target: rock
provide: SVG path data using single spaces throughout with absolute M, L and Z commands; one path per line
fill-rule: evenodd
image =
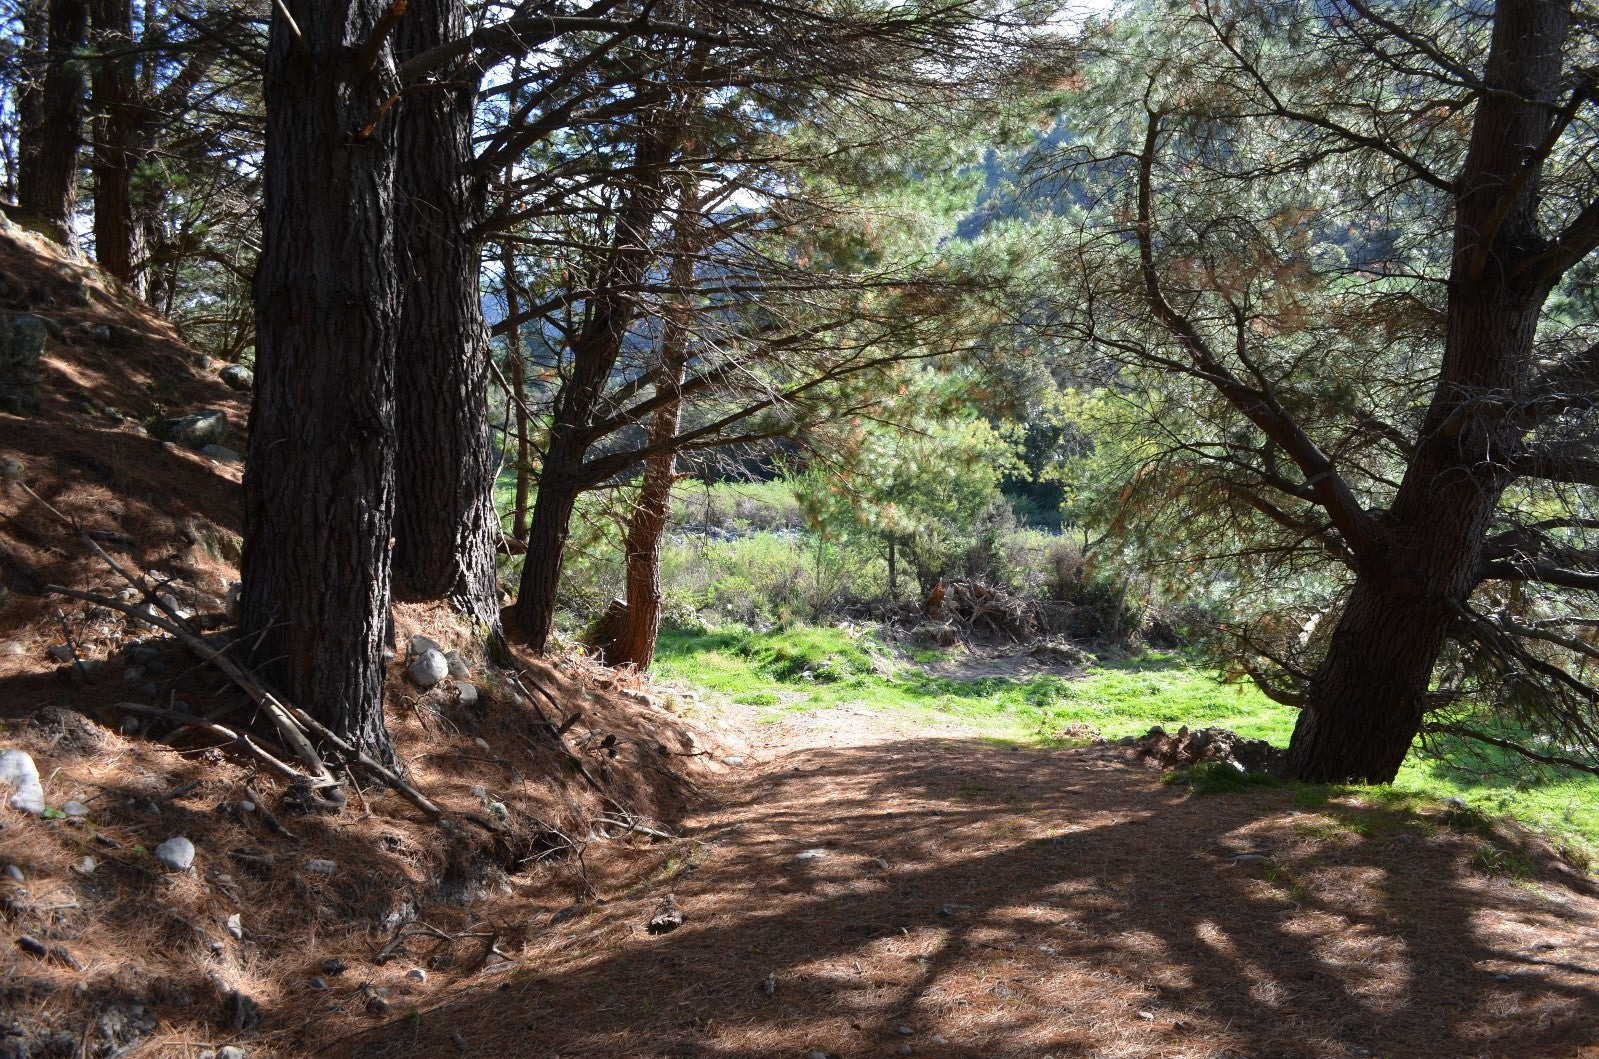
M 820 1049 L 815 1049 L 807 1053 L 807 1059 L 831 1059 L 829 1053 Z
M 745 758 L 738 756 L 727 756 L 722 759 L 724 764 L 733 767 L 739 767 L 744 764 Z
M 320 991 L 328 990 L 330 987 L 326 980 L 317 976 L 313 976 L 309 981 L 310 988 Z
M 449 675 L 458 680 L 468 680 L 472 675 L 472 671 L 459 651 L 452 650 L 444 653 Z
M 45 353 L 51 332 L 50 322 L 40 316 L 29 313 L 18 313 L 11 318 L 10 364 L 0 366 L 0 372 L 11 371 L 32 369 L 38 365 Z
M 246 994 L 238 990 L 233 990 L 227 996 L 224 1007 L 228 1020 L 235 1030 L 245 1030 L 254 1028 L 260 1021 L 260 1012 L 258 1003 Z
M 226 413 L 219 410 L 203 410 L 189 415 L 156 421 L 151 432 L 156 438 L 200 450 L 209 445 L 221 445 L 228 433 L 229 423 Z
M 216 1059 L 246 1059 L 248 1053 L 242 1048 L 235 1046 L 225 1046 L 217 1052 Z
M 152 851 L 157 860 L 172 872 L 184 872 L 189 870 L 193 863 L 195 855 L 195 847 L 187 837 L 176 836 L 161 843 Z
M 69 800 L 61 806 L 62 810 L 68 817 L 81 819 L 88 816 L 89 810 L 85 804 L 77 800 Z
M 0 871 L 0 875 L 12 882 L 20 885 L 26 881 L 24 873 L 15 864 L 7 864 Z
M 330 875 L 337 871 L 337 865 L 334 861 L 325 859 L 311 859 L 305 863 L 305 870 L 313 874 Z
M 253 372 L 242 364 L 230 364 L 223 367 L 219 374 L 220 380 L 231 389 L 238 391 L 249 391 L 253 386 L 254 379 Z
M 916 626 L 910 633 L 910 641 L 913 645 L 928 647 L 950 647 L 956 645 L 960 639 L 958 630 L 951 624 L 929 622 Z
M 760 984 L 761 990 L 765 995 L 770 996 L 775 994 L 777 986 L 777 980 L 774 971 L 765 977 Z
M 439 652 L 442 656 L 445 650 L 437 642 L 426 636 L 418 634 L 411 637 L 408 647 L 408 655 L 413 656 L 419 655 L 429 650 Z
M 879 857 L 875 857 L 870 862 L 871 867 L 877 870 L 882 871 L 888 870 L 890 866 L 889 862 L 885 858 Z
M 8 750 L 0 753 L 0 780 L 10 784 L 15 791 L 6 802 L 11 808 L 37 816 L 42 815 L 45 809 L 44 795 L 37 768 L 31 756 L 21 750 Z
M 81 875 L 88 876 L 93 874 L 99 865 L 93 856 L 86 855 L 73 864 L 72 870 Z
M 96 323 L 89 327 L 88 332 L 91 338 L 95 341 L 102 344 L 111 342 L 112 334 L 110 327 L 103 323 Z
M 898 1054 L 903 1055 L 909 1055 L 913 1053 L 913 1047 L 908 1043 L 902 1043 L 898 1049 Z
M 419 967 L 410 969 L 406 974 L 406 978 L 421 983 L 425 983 L 427 978 L 426 971 Z
M 443 653 L 435 649 L 427 649 L 413 657 L 406 669 L 406 676 L 413 684 L 424 689 L 434 687 L 449 674 L 448 664 Z
M 73 661 L 75 656 L 72 648 L 68 645 L 53 645 L 47 651 L 48 657 L 52 660 L 61 663 L 69 663 Z
M 462 682 L 457 685 L 457 690 L 461 706 L 472 707 L 476 705 L 479 699 L 479 692 L 475 685 L 468 682 Z
M 824 859 L 830 854 L 827 850 L 819 848 L 811 848 L 803 850 L 795 855 L 794 859 L 804 861 Z
M 662 900 L 655 913 L 648 922 L 647 928 L 650 934 L 662 934 L 670 932 L 678 928 L 683 922 L 684 918 L 675 901 L 675 895 L 669 893 Z
M 337 958 L 326 958 L 321 965 L 321 970 L 326 974 L 336 976 L 344 973 L 347 969 L 347 964 L 343 961 Z
M 897 1028 L 897 1032 L 902 1036 L 908 1037 L 914 1035 L 914 1031 L 909 1025 L 901 1025 Z
M 235 451 L 219 444 L 207 444 L 200 449 L 201 454 L 211 459 L 221 462 L 242 462 L 243 457 Z
M 226 925 L 226 931 L 236 940 L 242 940 L 244 935 L 242 924 L 242 918 L 240 914 L 234 913 L 227 918 Z
M 8 482 L 20 481 L 26 473 L 26 466 L 24 462 L 15 456 L 8 455 L 0 459 L 0 478 Z
M 1155 1017 L 1152 1011 L 1141 1010 L 1137 1012 L 1137 1017 L 1142 1020 L 1148 1021 L 1152 1021 Z
M 452 1033 L 449 1039 L 454 1047 L 463 1054 L 471 1053 L 471 1047 L 463 1036 L 459 1033 Z

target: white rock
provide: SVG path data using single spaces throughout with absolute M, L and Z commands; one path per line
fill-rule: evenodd
M 25 882 L 25 875 L 15 864 L 7 864 L 0 872 L 6 879 L 17 884 L 21 884 Z
M 337 864 L 333 861 L 325 859 L 311 859 L 306 862 L 305 869 L 312 874 L 329 875 L 337 871 Z
M 468 682 L 460 682 L 457 687 L 460 703 L 464 706 L 470 707 L 475 706 L 479 698 L 479 692 L 475 685 Z
M 449 667 L 442 652 L 435 649 L 427 649 L 414 656 L 407 667 L 406 675 L 411 682 L 421 688 L 430 688 L 436 685 L 448 675 Z
M 178 872 L 187 871 L 192 866 L 195 855 L 195 847 L 187 837 L 176 836 L 161 843 L 152 851 L 157 860 L 171 871 Z
M 30 755 L 20 750 L 8 750 L 0 753 L 0 780 L 10 784 L 15 790 L 6 803 L 11 807 L 36 816 L 44 813 L 45 805 L 43 791 L 36 765 Z
M 78 800 L 70 800 L 62 805 L 62 810 L 68 817 L 75 818 L 82 818 L 87 816 L 89 812 L 88 807 Z
M 406 977 L 420 983 L 425 983 L 427 976 L 425 969 L 419 968 L 411 968 L 407 973 Z
M 465 660 L 458 651 L 453 650 L 444 653 L 444 657 L 447 663 L 449 675 L 458 680 L 467 680 L 472 676 L 472 672 Z
M 236 913 L 229 916 L 226 922 L 226 929 L 229 934 L 237 940 L 242 940 L 244 933 L 242 925 L 242 918 L 240 914 Z
M 435 640 L 420 634 L 412 636 L 409 642 L 409 655 L 414 656 L 419 655 L 431 650 L 443 654 L 443 648 Z

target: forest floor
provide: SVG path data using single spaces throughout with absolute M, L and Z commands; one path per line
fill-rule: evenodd
M 864 707 L 847 705 L 768 722 L 746 707 L 752 750 L 718 792 L 717 805 L 685 822 L 686 840 L 658 847 L 646 880 L 576 918 L 541 929 L 517 971 L 329 1048 L 326 1054 L 372 1056 L 1069 1056 L 1342 1057 L 1599 1056 L 1599 892 L 1528 836 L 1408 803 L 1338 796 L 1318 803 L 1287 787 L 1197 797 L 1114 744 L 1059 750 L 996 745 L 955 724 L 933 729 Z M 656 935 L 645 924 L 668 892 L 685 917 L 680 929 Z

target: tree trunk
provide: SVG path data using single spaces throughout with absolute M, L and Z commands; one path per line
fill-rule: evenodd
M 1550 281 L 1516 279 L 1515 264 L 1540 250 L 1537 179 L 1523 181 L 1510 203 L 1501 202 L 1506 187 L 1516 187 L 1528 145 L 1544 141 L 1555 113 L 1569 12 L 1564 5 L 1533 0 L 1500 0 L 1485 72 L 1486 90 L 1479 102 L 1455 201 L 1454 243 L 1443 364 L 1414 456 L 1388 513 L 1380 521 L 1385 553 L 1365 561 L 1312 684 L 1290 746 L 1288 773 L 1299 780 L 1391 782 L 1423 722 L 1432 670 L 1449 630 L 1479 581 L 1485 537 L 1510 475 L 1506 466 L 1519 444 L 1518 427 L 1483 394 L 1512 394 L 1532 370 L 1533 339 Z M 1490 233 L 1486 256 L 1479 252 L 1484 233 Z
M 78 245 L 73 223 L 82 133 L 82 114 L 85 82 L 83 61 L 80 55 L 88 41 L 88 10 L 86 0 L 50 0 L 48 7 L 48 38 L 42 91 L 39 97 L 37 132 L 25 138 L 25 150 L 19 158 L 18 193 L 20 211 L 38 222 L 52 239 L 74 250 Z
M 262 246 L 257 273 L 257 375 L 245 478 L 242 638 L 266 680 L 331 729 L 381 760 L 393 760 L 382 716 L 385 629 L 389 614 L 395 435 L 394 413 L 395 339 L 400 303 L 392 228 L 394 156 L 393 122 L 372 122 L 396 88 L 389 46 L 382 44 L 371 72 L 358 70 L 358 57 L 388 3 L 383 0 L 300 0 L 287 5 L 302 36 L 297 41 L 281 12 L 272 18 L 265 74 L 266 125 Z
M 131 0 L 92 0 L 92 15 L 97 51 L 101 53 L 94 66 L 91 80 L 94 106 L 93 156 L 95 257 L 100 268 L 142 298 L 145 294 L 144 273 L 144 223 L 135 210 L 133 184 L 138 149 L 134 146 L 143 133 L 138 102 L 135 61 L 130 50 L 133 40 Z
M 472 175 L 471 131 L 476 91 L 473 71 L 454 71 L 448 79 L 460 85 L 410 93 L 398 106 L 399 163 L 396 178 L 396 235 L 404 295 L 397 370 L 398 490 L 395 518 L 394 590 L 398 599 L 447 601 L 497 636 L 499 624 L 495 555 L 498 527 L 493 502 L 494 464 L 487 398 L 487 335 L 481 310 L 480 256 L 473 232 L 480 215 L 484 188 Z M 402 59 L 464 36 L 469 29 L 463 0 L 412 0 L 396 32 L 396 51 Z
M 512 537 L 525 545 L 528 531 L 528 506 L 530 494 L 532 448 L 530 434 L 531 424 L 526 401 L 526 367 L 523 357 L 520 326 L 514 326 L 506 334 L 506 361 L 508 380 L 511 392 L 508 396 L 514 409 L 516 457 L 514 463 L 515 484 Z M 516 268 L 514 250 L 508 241 L 502 244 L 503 285 L 507 319 L 515 320 L 520 312 L 519 300 L 516 290 Z
M 606 657 L 612 665 L 631 664 L 639 670 L 649 669 L 657 643 L 662 599 L 660 580 L 660 544 L 669 518 L 671 497 L 676 478 L 676 452 L 667 449 L 646 458 L 640 492 L 630 519 L 624 548 L 626 606 L 621 625 Z M 698 190 L 686 182 L 679 196 L 675 254 L 668 272 L 670 306 L 662 325 L 656 394 L 667 399 L 654 413 L 648 436 L 648 447 L 664 446 L 677 435 L 681 420 L 682 397 L 680 392 L 689 355 L 691 303 L 700 220 Z
M 26 180 L 22 174 L 36 170 L 43 139 L 43 88 L 47 68 L 48 12 L 47 0 L 25 0 L 17 15 L 22 37 L 18 65 L 19 75 L 14 94 L 17 132 L 16 165 L 9 175 L 11 184 L 8 190 L 12 200 L 20 205 L 23 200 L 22 187 Z
M 578 493 L 586 487 L 583 464 L 590 442 L 589 429 L 636 312 L 635 291 L 655 254 L 650 230 L 667 194 L 660 168 L 676 147 L 681 128 L 641 128 L 634 153 L 634 183 L 614 226 L 604 293 L 594 296 L 582 329 L 570 343 L 571 369 L 555 398 L 548 449 L 541 470 L 516 604 L 510 612 L 509 631 L 539 654 L 545 651 L 553 627 L 563 554 Z
M 528 533 L 518 596 L 510 623 L 518 637 L 535 653 L 545 653 L 553 629 L 561 569 L 578 491 L 576 476 L 581 470 L 582 454 L 578 451 L 574 465 L 570 444 L 559 444 L 552 438 L 542 469 Z

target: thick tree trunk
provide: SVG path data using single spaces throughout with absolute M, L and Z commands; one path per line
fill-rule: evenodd
M 395 329 L 400 306 L 392 228 L 394 157 L 393 122 L 371 124 L 396 87 L 389 47 L 384 44 L 370 73 L 357 69 L 357 60 L 387 0 L 300 0 L 287 5 L 303 37 L 296 42 L 282 13 L 272 19 L 265 76 L 266 126 L 262 247 L 257 274 L 257 374 L 246 468 L 243 638 L 264 678 L 324 724 L 382 760 L 393 760 L 382 718 L 383 648 L 389 614 L 395 435 L 394 416 Z
M 498 527 L 492 499 L 495 469 L 487 400 L 487 337 L 481 306 L 479 253 L 473 232 L 481 212 L 483 189 L 472 173 L 471 129 L 476 92 L 473 72 L 454 72 L 449 79 L 461 86 L 409 93 L 398 106 L 399 166 L 396 178 L 396 235 L 404 294 L 397 369 L 398 489 L 395 519 L 394 587 L 397 598 L 412 600 L 446 599 L 497 636 L 499 624 L 495 555 Z M 412 0 L 397 30 L 396 49 L 401 59 L 464 36 L 468 28 L 463 0 Z
M 1556 110 L 1569 9 L 1539 0 L 1500 0 L 1485 74 L 1488 90 L 1479 101 L 1455 204 L 1456 218 L 1444 356 L 1435 393 L 1413 458 L 1389 511 L 1381 520 L 1385 554 L 1367 558 L 1313 681 L 1290 746 L 1289 774 L 1299 779 L 1390 782 L 1423 723 L 1432 669 L 1451 626 L 1480 580 L 1484 540 L 1509 476 L 1507 465 L 1520 441 L 1516 426 L 1487 395 L 1510 396 L 1532 370 L 1532 347 L 1540 312 L 1549 290 L 1546 280 L 1516 280 L 1516 263 L 1542 248 L 1537 215 L 1537 180 L 1525 180 L 1507 204 L 1504 189 L 1515 186 L 1529 145 L 1544 141 Z
M 25 0 L 20 7 L 18 18 L 22 33 L 18 65 L 19 77 L 15 87 L 14 102 L 17 126 L 16 167 L 11 173 L 10 197 L 19 205 L 23 201 L 22 186 L 26 181 L 22 174 L 37 169 L 37 156 L 42 149 L 43 137 L 43 88 L 47 68 L 48 14 L 47 0 Z
M 676 452 L 665 449 L 646 458 L 640 491 L 629 521 L 624 550 L 626 607 L 614 641 L 609 647 L 606 659 L 613 665 L 631 664 L 641 671 L 649 668 L 657 642 L 661 615 L 660 546 L 669 517 L 671 497 L 676 478 Z M 668 272 L 670 308 L 663 322 L 656 394 L 666 399 L 654 412 L 648 436 L 648 447 L 666 446 L 679 432 L 682 405 L 681 390 L 689 354 L 691 300 L 700 220 L 697 189 L 686 184 L 679 196 L 675 254 Z
M 88 9 L 86 0 L 50 0 L 48 7 L 48 39 L 36 130 L 24 139 L 24 150 L 19 158 L 18 195 L 20 211 L 38 222 L 51 238 L 72 249 L 78 248 L 73 222 L 82 134 L 85 80 L 82 53 L 88 39 Z
M 93 149 L 95 258 L 101 269 L 122 282 L 141 299 L 145 294 L 143 265 L 145 256 L 144 223 L 135 210 L 134 173 L 139 152 L 135 145 L 144 132 L 137 94 L 136 65 L 130 49 L 133 43 L 132 0 L 92 0 L 92 14 L 97 50 L 101 53 L 95 64 L 91 80 L 94 106 Z

